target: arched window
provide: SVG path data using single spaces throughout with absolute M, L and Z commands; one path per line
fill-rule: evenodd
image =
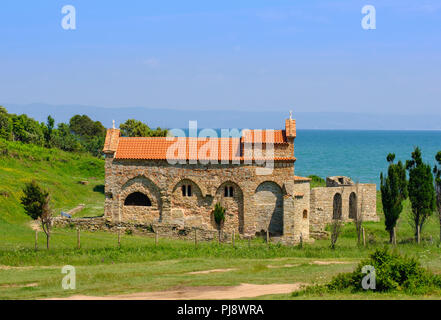
M 140 192 L 135 192 L 131 194 L 125 199 L 124 205 L 127 206 L 151 206 L 151 202 L 149 198 L 144 194 Z
M 357 219 L 357 197 L 356 193 L 352 192 L 350 195 L 349 200 L 349 218 L 353 219 Z
M 308 217 L 308 210 L 305 209 L 303 212 L 303 219 L 307 219 Z
M 181 188 L 182 192 L 182 196 L 187 197 L 185 196 L 190 197 L 192 196 L 192 190 L 191 185 L 182 185 Z
M 342 198 L 340 193 L 336 193 L 333 200 L 333 219 L 341 219 L 342 217 Z
M 224 191 L 224 196 L 227 197 L 234 197 L 234 187 L 230 186 L 225 186 Z

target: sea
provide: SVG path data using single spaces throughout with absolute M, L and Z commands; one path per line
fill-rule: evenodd
M 385 157 L 390 153 L 396 153 L 396 163 L 399 159 L 404 162 L 411 158 L 411 154 L 415 147 L 421 147 L 424 162 L 429 163 L 432 167 L 436 164 L 435 156 L 441 149 L 441 131 L 368 131 L 346 130 L 297 130 L 294 149 L 297 160 L 295 164 L 295 174 L 301 176 L 315 175 L 325 178 L 329 176 L 341 175 L 351 177 L 354 182 L 367 183 L 375 183 L 379 189 L 381 171 L 386 173 L 388 165 Z
M 365 183 L 375 183 L 379 189 L 381 171 L 386 173 L 388 165 L 386 158 L 389 153 L 395 153 L 395 162 L 410 160 L 412 151 L 418 146 L 422 151 L 423 160 L 433 167 L 436 163 L 435 156 L 441 149 L 441 131 L 401 131 L 349 130 L 317 130 L 297 129 L 293 155 L 297 158 L 295 165 L 295 174 L 299 176 L 316 175 L 325 179 L 330 176 L 342 175 L 350 177 L 354 182 Z M 190 135 L 188 129 L 182 129 L 186 136 Z M 219 137 L 221 129 L 215 129 Z

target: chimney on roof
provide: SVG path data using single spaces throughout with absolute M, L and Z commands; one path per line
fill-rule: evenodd
M 292 111 L 290 111 L 290 115 L 289 119 L 286 119 L 285 124 L 285 128 L 286 136 L 289 138 L 295 138 L 296 136 L 296 120 L 294 119 L 292 119 Z
M 113 128 L 114 130 L 115 128 L 115 120 L 112 120 Z

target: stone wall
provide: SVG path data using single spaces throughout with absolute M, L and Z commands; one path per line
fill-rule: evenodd
M 344 221 L 353 221 L 353 213 L 350 218 L 350 203 L 352 203 L 355 208 L 361 212 L 363 221 L 378 221 L 379 219 L 376 213 L 376 184 L 356 184 L 334 187 L 320 187 L 311 189 L 310 198 L 310 208 L 311 212 L 310 217 L 310 232 L 322 232 L 327 224 L 332 222 L 334 213 L 334 198 L 338 193 L 341 197 L 341 219 Z M 352 193 L 352 199 L 350 200 Z
M 154 237 L 157 232 L 159 237 L 184 240 L 194 240 L 196 229 L 198 241 L 217 241 L 220 233 L 216 230 L 209 230 L 192 227 L 184 227 L 180 225 L 165 223 L 156 223 L 152 224 L 128 222 L 116 222 L 102 217 L 96 218 L 73 218 L 71 219 L 58 217 L 53 219 L 53 226 L 63 228 L 71 228 L 89 231 L 93 232 L 102 231 L 125 234 L 134 234 Z M 221 242 L 231 242 L 232 234 L 224 231 L 221 234 Z
M 231 233 L 233 231 L 245 235 L 254 235 L 262 230 L 266 232 L 268 228 L 274 234 L 283 233 L 283 223 L 284 219 L 283 208 L 284 184 L 294 180 L 294 167 L 293 162 L 275 162 L 271 175 L 259 175 L 257 170 L 262 168 L 256 165 L 232 164 L 225 165 L 217 164 L 170 164 L 165 161 L 133 160 L 117 160 L 108 155 L 106 162 L 106 176 L 105 191 L 106 195 L 105 212 L 105 217 L 116 221 L 154 223 L 161 222 L 174 224 L 184 227 L 196 227 L 214 231 L 217 229 L 213 217 L 214 205 L 219 201 L 226 209 L 225 232 Z M 153 204 L 149 207 L 128 207 L 124 205 L 124 199 L 136 190 L 147 195 Z M 192 192 L 191 196 L 184 196 L 181 189 L 183 185 L 190 185 Z M 233 187 L 233 197 L 225 196 L 225 187 Z

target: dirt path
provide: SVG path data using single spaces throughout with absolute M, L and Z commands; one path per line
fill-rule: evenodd
M 130 294 L 106 296 L 96 296 L 76 295 L 65 298 L 52 298 L 49 300 L 183 300 L 192 299 L 196 300 L 207 299 L 212 299 L 223 300 L 228 299 L 251 298 L 265 295 L 276 294 L 286 294 L 300 289 L 303 283 L 295 283 L 293 284 L 269 284 L 263 285 L 247 284 L 243 284 L 236 286 L 223 286 L 225 287 L 211 286 L 187 287 L 178 290 L 153 292 L 142 292 Z
M 207 274 L 212 273 L 225 272 L 237 270 L 238 269 L 233 268 L 229 268 L 227 269 L 216 269 L 200 271 L 189 272 L 186 274 Z
M 340 264 L 350 264 L 354 262 L 347 261 L 329 260 L 317 260 L 312 262 L 309 264 L 323 265 Z

